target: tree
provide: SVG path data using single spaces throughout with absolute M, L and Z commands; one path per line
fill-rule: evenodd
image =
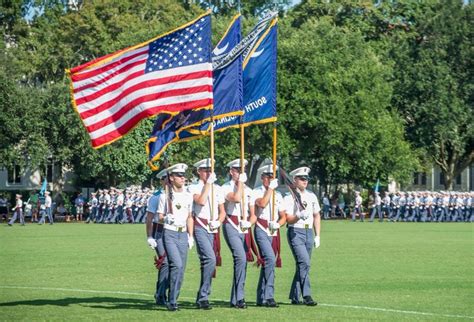
M 7 108 L 1 116 L 12 127 L 5 127 L 0 155 L 3 165 L 8 159 L 12 164 L 23 160 L 31 166 L 40 166 L 46 162 L 47 156 L 52 155 L 55 162 L 73 168 L 78 177 L 78 185 L 103 186 L 145 182 L 153 176 L 146 163 L 147 159 L 144 146 L 152 127 L 153 119 L 144 121 L 127 136 L 111 145 L 97 150 L 91 149 L 88 136 L 70 102 L 69 85 L 63 69 L 75 66 L 98 57 L 157 36 L 194 18 L 203 11 L 198 7 L 190 6 L 188 11 L 179 1 L 109 1 L 85 2 L 79 7 L 71 8 L 57 1 L 42 1 L 41 14 L 32 17 L 25 32 L 15 34 L 15 45 L 2 52 L 5 56 L 2 64 L 8 70 L 0 80 L 5 89 L 2 106 Z M 169 150 L 168 157 L 171 161 L 195 160 L 196 155 L 204 157 L 209 153 L 209 143 L 205 140 L 175 145 Z M 213 39 L 215 44 L 227 28 L 231 17 L 220 15 L 213 22 Z M 14 149 L 19 141 L 33 143 L 35 150 L 23 148 L 21 152 Z M 12 4 L 11 12 L 20 11 L 21 2 Z M 28 127 L 20 126 L 23 121 L 27 123 Z M 19 116 L 10 120 L 13 115 Z
M 412 23 L 413 32 L 409 36 L 393 39 L 393 46 L 390 52 L 392 59 L 396 61 L 394 94 L 392 103 L 399 111 L 406 122 L 407 136 L 414 146 L 424 150 L 426 159 L 438 165 L 445 176 L 445 188 L 450 190 L 453 186 L 453 180 L 474 161 L 474 125 L 473 48 L 473 33 L 471 25 L 473 17 L 473 5 L 469 3 L 465 4 L 461 1 L 449 1 L 441 4 L 434 2 L 423 5 L 421 10 L 417 10 Z
M 289 27 L 291 20 L 281 28 L 279 55 L 279 106 L 282 113 L 282 123 L 298 146 L 298 154 L 293 161 L 293 166 L 304 163 L 312 167 L 315 175 L 324 183 L 329 184 L 352 182 L 366 186 L 372 186 L 378 178 L 386 182 L 391 178 L 403 181 L 409 180 L 416 165 L 413 153 L 403 136 L 403 125 L 398 116 L 389 111 L 392 87 L 389 81 L 392 71 L 389 64 L 385 64 L 372 48 L 365 43 L 363 34 L 340 27 L 336 27 L 330 16 L 319 19 L 310 19 L 296 29 Z

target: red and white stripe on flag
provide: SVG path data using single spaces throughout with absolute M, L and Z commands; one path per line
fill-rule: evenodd
M 191 109 L 212 108 L 213 101 L 211 51 L 211 38 L 210 15 L 206 14 L 173 31 L 142 44 L 122 50 L 68 70 L 71 81 L 71 93 L 74 106 L 90 136 L 93 148 L 98 148 L 111 143 L 123 136 L 136 126 L 140 120 L 162 113 L 174 114 Z

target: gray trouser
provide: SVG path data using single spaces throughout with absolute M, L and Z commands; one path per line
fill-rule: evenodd
M 41 224 L 45 223 L 45 219 L 47 215 L 48 219 L 48 220 L 51 225 L 53 223 L 53 219 L 51 209 L 51 207 L 47 207 L 42 213 L 42 216 L 39 222 L 39 224 Z
M 206 229 L 203 228 L 198 225 L 195 225 L 194 235 L 196 243 L 196 246 L 201 265 L 201 277 L 200 286 L 197 295 L 196 302 L 208 300 L 208 298 L 211 293 L 211 288 L 212 278 L 216 265 L 216 257 L 213 248 L 214 238 L 214 234 L 208 233 Z
M 288 227 L 287 233 L 288 241 L 296 263 L 296 269 L 291 288 L 289 298 L 294 301 L 300 301 L 301 296 L 311 296 L 311 291 L 309 275 L 311 263 L 311 255 L 314 241 L 313 230 L 311 229 Z
M 117 223 L 115 222 L 119 221 L 121 222 L 123 218 L 123 207 L 124 206 L 120 205 L 115 208 L 115 209 L 113 217 L 109 220 L 113 223 Z
M 168 296 L 167 292 L 169 288 L 169 268 L 168 259 L 169 258 L 165 257 L 158 272 L 155 297 L 159 305 L 160 304 L 164 304 L 167 302 Z M 155 237 L 157 243 L 157 247 L 155 249 L 158 257 L 162 257 L 165 253 L 165 249 L 163 239 L 163 230 L 156 232 Z
M 403 218 L 405 218 L 405 216 L 406 206 L 400 206 L 397 210 L 396 216 L 392 219 L 395 221 L 398 221 L 402 215 Z
M 16 221 L 17 217 L 19 217 L 20 223 L 21 225 L 25 225 L 24 217 L 22 209 L 16 209 L 14 213 L 12 218 L 11 219 L 8 224 L 11 225 Z
M 232 253 L 234 264 L 234 271 L 230 302 L 232 305 L 236 305 L 237 301 L 244 300 L 245 295 L 245 291 L 244 289 L 245 285 L 247 264 L 246 254 L 246 250 L 244 234 L 239 233 L 231 224 L 227 222 L 223 226 L 224 237 Z
M 136 219 L 135 217 L 135 222 L 140 223 L 143 218 L 141 217 L 145 217 L 145 218 L 147 217 L 142 215 L 144 215 L 143 208 L 144 207 L 138 207 L 136 211 L 137 215 Z
M 186 231 L 180 232 L 165 229 L 163 238 L 164 240 L 164 245 L 167 255 L 169 266 L 169 304 L 175 305 L 178 299 L 183 280 L 187 257 L 188 247 L 188 236 Z
M 260 273 L 257 289 L 257 297 L 256 299 L 257 305 L 263 304 L 270 299 L 274 299 L 274 291 L 275 269 L 275 264 L 276 258 L 272 247 L 272 243 L 273 237 L 266 235 L 268 234 L 257 225 L 255 228 L 255 237 L 259 250 L 261 256 L 264 260 L 264 264 L 261 268 Z
M 380 205 L 376 205 L 372 210 L 371 217 L 370 216 L 370 221 L 373 221 L 377 212 L 379 219 L 382 223 L 383 219 L 383 214 L 381 210 L 381 206 Z
M 356 214 L 359 214 L 360 220 L 363 221 L 364 219 L 364 215 L 362 214 L 362 210 L 360 206 L 359 207 L 355 207 L 352 213 L 352 220 L 355 221 L 356 219 Z

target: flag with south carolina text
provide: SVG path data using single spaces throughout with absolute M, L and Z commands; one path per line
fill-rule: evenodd
M 211 17 L 209 12 L 170 32 L 141 44 L 107 55 L 67 71 L 71 80 L 71 93 L 73 104 L 91 138 L 91 145 L 96 148 L 109 144 L 125 135 L 143 119 L 162 113 L 174 115 L 187 110 L 212 108 L 213 100 L 211 50 Z
M 213 96 L 214 106 L 212 110 L 204 110 L 206 109 L 185 111 L 170 118 L 162 117 L 158 117 L 151 135 L 146 146 L 150 167 L 156 169 L 152 162 L 158 160 L 168 145 L 178 140 L 177 132 L 182 129 L 195 126 L 199 126 L 203 123 L 211 120 L 211 115 L 216 118 L 242 114 L 242 56 L 238 55 L 231 63 L 224 67 L 213 71 Z M 221 57 L 228 53 L 240 42 L 241 36 L 241 18 L 238 14 L 232 21 L 226 32 L 213 51 L 213 57 Z
M 277 62 L 277 19 L 274 19 L 267 30 L 260 38 L 251 52 L 244 62 L 243 71 L 243 112 L 242 121 L 239 116 L 231 116 L 218 119 L 214 121 L 214 131 L 222 131 L 229 128 L 239 127 L 241 123 L 245 126 L 265 123 L 277 121 L 276 98 Z M 209 121 L 198 127 L 179 131 L 179 138 L 184 140 L 198 137 L 209 134 Z

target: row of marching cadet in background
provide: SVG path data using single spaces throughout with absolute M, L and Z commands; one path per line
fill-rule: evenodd
M 8 218 L 10 213 L 10 204 L 8 200 L 4 195 L 0 196 L 0 214 L 3 220 L 8 220 L 10 226 L 18 219 L 23 226 L 25 223 L 25 218 L 29 218 L 31 222 L 36 222 L 43 225 L 47 220 L 51 224 L 56 220 L 60 218 L 69 221 L 72 219 L 79 221 L 102 223 L 144 223 L 146 219 L 146 209 L 148 201 L 152 194 L 149 188 L 141 188 L 131 187 L 123 190 L 111 187 L 110 189 L 99 189 L 98 192 L 93 192 L 88 200 L 83 197 L 82 193 L 78 193 L 76 198 L 74 199 L 72 209 L 68 209 L 63 202 L 55 202 L 51 199 L 49 190 L 43 193 L 32 193 L 27 201 L 23 201 L 23 197 L 20 193 L 15 195 L 15 204 L 11 211 L 10 219 Z
M 474 192 L 448 192 L 444 191 L 436 192 L 429 191 L 415 192 L 399 192 L 391 194 L 384 192 L 383 197 L 377 192 L 369 196 L 366 204 L 357 190 L 354 201 L 351 205 L 346 205 L 342 196 L 332 203 L 326 194 L 322 199 L 323 206 L 322 213 L 322 219 L 341 218 L 348 218 L 373 221 L 376 217 L 381 222 L 385 218 L 390 221 L 419 222 L 474 222 Z M 99 223 L 145 223 L 148 200 L 154 192 L 146 187 L 131 186 L 124 189 L 112 187 L 91 193 L 91 197 L 87 199 L 79 192 L 74 200 L 72 209 L 67 209 L 61 201 L 57 207 L 57 202 L 52 201 L 48 190 L 44 194 L 32 193 L 25 203 L 21 194 L 16 194 L 16 205 L 12 208 L 10 219 L 8 218 L 10 205 L 8 200 L 4 195 L 0 195 L 0 216 L 11 224 L 17 219 L 24 223 L 24 218 L 30 218 L 31 222 L 44 223 L 48 220 L 51 224 L 58 216 L 66 221 L 72 220 Z M 17 203 L 21 203 L 21 214 L 15 210 L 20 208 Z
M 356 191 L 354 201 L 350 207 L 346 206 L 342 198 L 336 203 L 331 203 L 327 195 L 323 196 L 323 219 L 328 219 L 338 217 L 345 219 L 349 217 L 354 221 L 358 219 L 363 222 L 366 218 L 371 222 L 378 218 L 379 221 L 386 219 L 393 222 L 399 221 L 408 222 L 474 222 L 474 192 L 452 192 L 442 191 L 438 192 L 426 191 L 407 192 L 401 191 L 391 194 L 388 192 L 384 192 L 382 197 L 378 191 L 368 197 L 367 207 L 364 207 L 364 201 L 359 191 Z

